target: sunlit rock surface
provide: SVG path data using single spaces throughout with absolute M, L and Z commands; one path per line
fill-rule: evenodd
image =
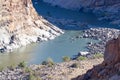
M 85 74 L 73 79 L 74 80 L 119 80 L 120 78 L 120 73 L 119 75 L 120 71 L 120 34 L 117 39 L 113 39 L 107 42 L 105 51 L 104 60 L 102 63 L 103 64 L 100 64 L 96 66 L 95 66 L 90 70 L 86 71 L 88 72 L 86 73 Z
M 23 46 L 24 46 L 32 42 L 34 42 L 46 40 L 53 39 L 57 36 L 61 34 L 62 32 L 61 30 L 44 19 L 43 20 L 42 16 L 38 16 L 38 15 L 33 6 L 31 0 L 0 0 L 0 51 L 3 52 L 7 50 L 12 51 L 13 48 L 17 48 Z

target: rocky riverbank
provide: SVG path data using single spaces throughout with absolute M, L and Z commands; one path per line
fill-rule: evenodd
M 19 68 L 21 67 L 14 68 L 10 67 L 4 70 L 0 71 L 0 79 L 3 80 L 20 80 L 18 79 L 23 80 L 70 80 L 72 78 L 77 77 L 80 73 L 81 75 L 83 74 L 88 70 L 92 68 L 95 65 L 99 64 L 104 60 L 101 58 L 97 59 L 93 59 L 89 60 L 78 61 L 76 60 L 68 62 L 59 63 L 55 63 L 55 64 L 51 66 L 43 65 L 30 65 L 29 67 L 23 68 Z M 73 64 L 77 64 L 77 66 L 73 66 Z
M 33 6 L 31 0 L 23 0 L 25 1 L 17 0 L 7 0 L 9 1 L 4 0 L 0 0 L 0 52 L 4 52 L 8 51 L 8 52 L 12 51 L 16 48 L 18 48 L 24 46 L 33 42 L 44 41 L 48 40 L 53 39 L 57 36 L 59 36 L 62 32 L 63 34 L 62 30 L 61 30 L 47 21 L 41 16 L 38 15 Z
M 100 64 L 96 66 L 95 66 L 91 69 L 87 71 L 88 72 L 83 75 L 81 75 L 76 78 L 72 79 L 73 80 L 119 80 L 120 78 L 120 49 L 119 51 L 120 47 L 120 36 L 119 34 L 118 38 L 114 38 L 114 39 L 108 41 L 105 48 L 104 58 L 104 62 L 103 60 L 102 64 Z
M 59 63 L 54 63 L 51 61 L 53 63 L 49 64 L 48 64 L 45 62 L 39 65 L 31 65 L 27 67 L 20 66 L 16 68 L 13 68 L 12 66 L 4 70 L 1 70 L 0 74 L 0 78 L 4 80 L 14 79 L 15 80 L 19 79 L 26 80 L 61 80 L 71 80 L 73 78 L 74 78 L 73 80 L 94 80 L 98 79 L 102 80 L 107 79 L 114 80 L 118 80 L 119 78 L 119 43 L 120 35 L 117 39 L 116 35 L 117 37 L 119 33 L 119 30 L 113 29 L 103 28 L 93 29 L 92 27 L 92 29 L 85 31 L 83 32 L 85 32 L 83 37 L 88 38 L 93 38 L 102 41 L 103 38 L 106 41 L 108 41 L 106 47 L 104 56 L 104 60 L 103 62 L 103 58 L 98 58 L 98 57 L 94 59 L 89 59 L 83 60 L 83 58 L 80 60 L 72 60 L 67 62 Z M 98 35 L 96 34 L 102 34 L 103 35 L 104 33 L 104 37 L 96 36 L 94 34 Z M 111 38 L 112 37 L 115 39 L 111 40 Z M 78 77 L 77 76 L 79 75 L 83 75 Z M 113 33 L 117 33 L 115 34 L 113 36 Z M 99 63 L 104 62 L 101 64 Z M 108 33 L 107 31 L 109 31 L 109 33 Z M 107 35 L 109 34 L 109 36 Z M 106 38 L 105 36 L 106 34 Z M 86 72 L 87 70 L 87 74 Z M 76 76 L 77 78 L 75 78 Z M 92 32 L 94 33 L 91 33 Z M 87 33 L 89 34 L 86 34 Z M 91 34 L 93 35 L 90 35 Z M 92 68 L 94 69 L 91 69 Z M 92 70 L 89 70 L 90 69 Z
M 91 28 L 87 30 L 85 30 L 83 31 L 82 38 L 89 38 L 93 39 L 98 40 L 98 43 L 95 43 L 89 42 L 87 47 L 85 48 L 88 48 L 89 52 L 93 54 L 98 53 L 104 53 L 105 49 L 106 42 L 114 38 L 117 38 L 120 33 L 120 30 L 116 29 L 108 28 Z
M 66 30 L 79 30 L 88 29 L 90 27 L 87 22 L 82 22 L 70 19 L 59 19 L 47 16 L 46 15 L 46 19 L 49 21 L 50 21 L 55 24 L 59 26 L 60 26 L 61 29 Z

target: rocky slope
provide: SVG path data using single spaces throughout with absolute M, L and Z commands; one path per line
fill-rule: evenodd
M 80 61 L 74 60 L 73 62 L 73 60 L 69 62 L 57 63 L 55 63 L 55 64 L 51 66 L 47 65 L 30 65 L 29 67 L 23 68 L 18 67 L 14 68 L 12 67 L 8 67 L 8 68 L 1 71 L 0 72 L 0 80 L 72 80 L 70 79 L 78 76 L 78 75 L 86 73 L 86 71 L 92 68 L 94 66 L 92 65 L 97 65 L 101 63 L 103 60 L 103 58 L 98 58 L 100 59 L 96 59 L 86 60 Z M 73 64 L 77 64 L 78 66 L 79 67 L 73 66 Z
M 0 50 L 1 52 L 8 51 L 12 51 L 14 47 L 15 48 L 18 48 L 22 46 L 24 46 L 30 43 L 40 41 L 52 39 L 61 34 L 63 32 L 55 26 L 50 23 L 44 19 L 43 20 L 42 16 L 38 16 L 38 15 L 34 8 L 33 7 L 31 0 L 0 0 Z
M 107 42 L 105 51 L 104 60 L 102 64 L 98 65 L 93 67 L 93 69 L 87 71 L 87 73 L 72 80 L 119 80 L 120 78 L 120 34 L 117 39 L 113 39 Z
M 58 63 L 53 65 L 32 65 L 26 68 L 19 68 L 21 67 L 13 68 L 11 67 L 7 69 L 0 71 L 0 78 L 5 80 L 12 79 L 31 80 L 31 76 L 32 78 L 32 80 L 39 80 L 37 79 L 44 80 L 71 80 L 72 77 L 73 79 L 72 80 L 119 80 L 120 78 L 120 46 L 120 36 L 119 34 L 118 38 L 113 38 L 115 39 L 110 40 L 106 43 L 106 47 L 104 57 L 104 62 L 102 58 L 94 59 L 90 59 L 82 61 L 77 60 L 73 60 L 69 62 Z M 77 78 L 73 78 L 75 77 L 78 76 L 78 77 Z M 76 67 L 75 65 L 76 63 Z M 81 75 L 79 76 L 77 75 Z M 33 77 L 34 75 L 34 79 Z
M 119 15 L 120 11 L 120 0 L 44 0 L 42 1 L 47 2 L 55 6 L 59 6 L 63 8 L 82 11 L 88 12 L 92 12 L 96 14 L 96 15 L 100 17 L 99 20 L 108 19 L 106 20 L 111 20 L 111 23 L 114 24 L 119 24 L 120 26 L 120 13 Z

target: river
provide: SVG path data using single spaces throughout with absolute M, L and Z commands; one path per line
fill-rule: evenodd
M 4 54 L 0 54 L 0 65 L 2 66 L 6 66 L 15 65 L 22 61 L 25 61 L 28 65 L 33 64 L 40 64 L 40 63 L 48 58 L 52 58 L 55 62 L 62 62 L 62 57 L 64 56 L 68 56 L 72 57 L 78 53 L 80 51 L 87 51 L 87 49 L 85 47 L 88 42 L 96 42 L 96 41 L 91 39 L 77 38 L 75 37 L 81 35 L 81 30 L 85 29 L 87 28 L 79 27 L 77 26 L 72 24 L 72 28 L 69 24 L 65 25 L 61 25 L 54 22 L 50 19 L 47 20 L 49 21 L 60 28 L 64 30 L 65 33 L 58 37 L 57 37 L 53 40 L 48 41 L 44 42 L 37 43 L 33 43 L 25 47 L 23 47 L 14 51 L 9 54 L 8 53 Z M 90 13 L 86 13 L 77 11 L 73 11 L 57 7 L 54 7 L 48 4 L 43 2 L 40 0 L 33 0 L 33 4 L 37 12 L 45 18 L 52 17 L 54 19 L 71 20 L 73 20 L 75 22 L 81 22 L 86 23 L 93 27 L 101 27 L 117 28 L 119 27 L 115 26 L 109 24 L 108 21 L 102 20 L 104 21 L 101 21 L 97 20 L 97 18 L 94 14 Z

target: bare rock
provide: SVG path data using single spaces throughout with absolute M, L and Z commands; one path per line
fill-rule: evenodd
M 38 15 L 32 4 L 32 0 L 0 0 L 0 36 L 1 34 L 0 39 L 0 49 L 4 48 L 2 47 L 7 47 L 7 46 L 11 47 L 10 50 L 9 50 L 10 52 L 12 47 L 12 49 L 17 48 L 23 46 L 24 46 L 31 43 L 32 42 L 36 42 L 38 39 L 39 37 L 39 41 L 47 40 L 51 39 L 55 39 L 54 38 L 62 33 L 62 31 L 58 28 L 47 21 L 41 16 Z M 7 48 L 3 51 L 8 51 L 8 48 Z M 10 38 L 14 35 L 14 39 Z M 14 47 L 15 46 L 17 47 Z
M 73 79 L 74 80 L 119 80 L 120 78 L 119 74 L 120 72 L 120 34 L 117 39 L 114 39 L 110 40 L 107 42 L 104 56 L 104 62 L 103 60 L 102 64 L 100 64 L 96 66 L 95 66 L 90 70 L 86 71 L 88 72 L 83 75 L 79 76 L 78 77 Z
M 45 2 L 52 4 L 54 6 L 56 5 L 61 7 L 64 8 L 75 10 L 77 10 L 87 12 L 92 12 L 98 16 L 99 16 L 101 20 L 103 19 L 110 20 L 114 23 L 116 24 L 116 20 L 120 20 L 120 13 L 119 15 L 120 11 L 120 0 L 42 0 Z M 120 23 L 117 22 L 117 24 L 120 24 Z
M 120 62 L 120 34 L 119 37 L 116 39 L 111 40 L 107 42 L 105 51 L 104 60 L 105 58 L 104 62 L 108 64 L 112 64 L 112 65 L 117 63 Z

